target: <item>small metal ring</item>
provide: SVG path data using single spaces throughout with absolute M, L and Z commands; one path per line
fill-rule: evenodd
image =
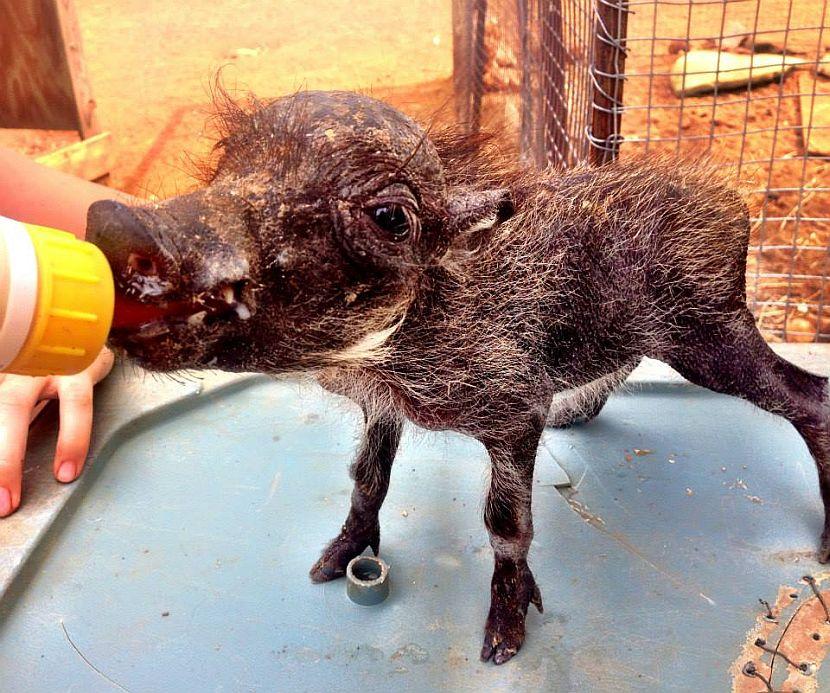
M 346 570 L 346 589 L 348 597 L 355 603 L 366 606 L 376 605 L 385 600 L 389 593 L 389 565 L 379 558 L 361 555 L 354 558 L 348 563 Z

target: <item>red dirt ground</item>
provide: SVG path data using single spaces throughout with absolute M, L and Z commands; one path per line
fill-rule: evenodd
M 88 66 L 101 124 L 114 134 L 116 157 L 109 184 L 140 196 L 162 198 L 193 187 L 186 155 L 203 156 L 212 143 L 205 125 L 210 113 L 209 87 L 221 67 L 225 85 L 242 95 L 248 90 L 267 98 L 302 88 L 361 89 L 386 100 L 420 119 L 452 120 L 452 60 L 451 1 L 427 0 L 395 3 L 383 0 L 260 3 L 254 0 L 190 0 L 186 5 L 158 0 L 76 0 Z M 753 88 L 747 105 L 747 91 L 686 99 L 681 115 L 665 74 L 649 78 L 648 73 L 666 73 L 675 57 L 670 40 L 691 35 L 693 46 L 722 33 L 756 29 L 759 40 L 772 41 L 812 57 L 830 41 L 830 27 L 819 32 L 821 2 L 809 0 L 733 0 L 727 3 L 667 2 L 641 5 L 632 0 L 625 95 L 628 106 L 652 107 L 632 110 L 623 118 L 624 154 L 644 145 L 631 142 L 649 136 L 652 149 L 672 149 L 691 155 L 709 148 L 721 162 L 754 161 L 740 169 L 740 179 L 759 192 L 750 196 L 755 211 L 771 216 L 791 216 L 800 196 L 787 190 L 764 195 L 769 176 L 773 188 L 830 187 L 830 163 L 821 161 L 803 163 L 796 75 L 788 76 L 781 89 L 776 85 Z M 827 252 L 804 250 L 801 246 L 830 247 L 830 222 L 769 222 L 754 225 L 753 243 L 766 249 L 750 253 L 749 296 L 769 337 L 802 340 L 830 332 L 830 306 L 825 306 L 825 277 L 830 271 Z M 34 155 L 68 142 L 71 133 L 0 132 L 0 141 Z M 503 123 L 517 123 L 518 105 L 515 92 L 490 93 L 484 103 L 485 121 L 503 130 Z M 800 210 L 803 217 L 830 217 L 830 194 L 820 191 L 806 195 Z M 744 125 L 753 130 L 772 128 L 778 123 L 778 134 L 768 130 L 740 138 Z M 798 250 L 768 250 L 769 245 L 800 246 Z M 777 30 L 787 25 L 787 12 L 792 29 L 787 35 Z M 755 276 L 795 273 L 797 278 Z M 769 171 L 774 141 L 776 162 Z
M 830 298 L 825 279 L 830 272 L 830 157 L 804 159 L 799 98 L 799 80 L 802 91 L 816 88 L 830 94 L 830 79 L 815 76 L 810 67 L 800 68 L 787 76 L 781 85 L 771 84 L 720 94 L 686 98 L 683 104 L 670 88 L 668 73 L 687 37 L 690 48 L 721 47 L 717 37 L 747 33 L 813 61 L 830 46 L 830 16 L 822 14 L 823 0 L 731 0 L 722 3 L 703 0 L 630 0 L 624 103 L 628 109 L 622 118 L 622 157 L 642 150 L 675 152 L 689 159 L 706 154 L 732 168 L 738 182 L 750 192 L 748 199 L 754 218 L 748 265 L 748 296 L 766 336 L 772 340 L 806 341 L 830 339 Z M 511 98 L 502 93 L 485 96 L 485 111 L 496 112 L 517 131 L 516 95 Z M 509 25 L 510 0 L 491 0 L 490 7 L 498 6 L 509 15 L 500 25 Z M 574 1 L 562 0 L 567 23 Z M 516 82 L 502 69 L 499 82 Z M 830 127 L 830 122 L 814 122 L 813 126 Z M 519 52 L 515 40 L 509 50 Z M 566 24 L 565 36 L 571 36 Z
M 636 7 L 628 28 L 631 54 L 625 70 L 632 75 L 624 86 L 627 106 L 647 106 L 651 95 L 651 114 L 645 109 L 628 112 L 623 120 L 623 132 L 629 139 L 656 136 L 667 141 L 655 143 L 654 148 L 689 153 L 709 152 L 719 161 L 731 164 L 739 182 L 753 192 L 748 199 L 755 217 L 748 266 L 748 297 L 768 338 L 811 342 L 817 334 L 823 342 L 830 336 L 830 311 L 825 278 L 830 272 L 830 194 L 825 190 L 809 192 L 810 188 L 830 188 L 830 158 L 804 158 L 798 91 L 818 89 L 827 89 L 830 81 L 816 76 L 810 68 L 799 69 L 787 76 L 781 85 L 773 84 L 723 94 L 686 98 L 682 112 L 665 76 L 675 59 L 669 40 L 655 41 L 651 60 L 653 34 L 666 39 L 685 36 L 688 21 L 692 47 L 704 47 L 710 38 L 746 32 L 755 34 L 757 42 L 769 42 L 815 61 L 830 46 L 830 16 L 822 14 L 822 2 L 811 0 L 764 0 L 693 5 L 689 23 L 689 4 L 659 4 L 655 23 L 654 5 Z M 802 220 L 773 220 L 762 222 L 759 217 L 794 217 L 799 210 Z M 664 73 L 649 82 L 648 72 Z M 807 189 L 804 193 L 781 188 Z M 631 151 L 644 145 L 628 145 Z M 789 32 L 780 31 L 789 24 Z M 829 127 L 830 123 L 812 123 Z
M 210 88 L 217 71 L 221 69 L 225 85 L 242 95 L 249 90 L 263 97 L 273 97 L 302 88 L 365 90 L 387 98 L 400 107 L 422 117 L 449 99 L 452 67 L 450 2 L 443 0 L 394 3 L 384 0 L 319 0 L 267 3 L 250 0 L 190 0 L 186 3 L 173 3 L 162 0 L 121 0 L 117 3 L 94 0 L 75 0 L 88 68 L 102 126 L 115 136 L 116 158 L 109 184 L 141 196 L 167 197 L 192 185 L 184 153 L 201 156 L 212 143 L 203 130 L 210 113 Z M 34 155 L 73 139 L 65 133 L 4 132 L 0 141 Z

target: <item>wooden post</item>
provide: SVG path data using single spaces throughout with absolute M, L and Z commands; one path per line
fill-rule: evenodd
M 625 45 L 627 33 L 628 0 L 596 0 L 593 45 L 593 63 L 590 68 L 593 85 L 593 97 L 589 137 L 590 141 L 589 160 L 592 165 L 601 165 L 616 158 L 622 138 L 620 129 L 621 121 L 626 51 Z
M 471 81 L 472 30 L 470 24 L 472 0 L 452 0 L 453 54 L 453 84 L 456 120 L 467 128 L 469 121 L 470 102 L 472 90 Z
M 564 42 L 562 9 L 561 0 L 541 0 L 539 5 L 541 84 L 541 117 L 543 132 L 543 146 L 546 159 L 545 163 L 564 168 L 572 164 L 570 146 L 570 134 L 568 130 L 568 106 L 565 79 L 567 64 L 567 52 Z
M 478 132 L 480 128 L 484 75 L 486 60 L 484 41 L 487 0 L 452 0 L 453 47 L 453 81 L 456 117 L 467 132 Z
M 534 126 L 536 119 L 535 107 L 536 97 L 533 91 L 533 78 L 536 62 L 531 46 L 530 34 L 531 30 L 530 23 L 529 0 L 516 0 L 516 10 L 520 44 L 520 56 L 521 78 L 520 99 L 521 119 L 519 145 L 521 161 L 526 162 L 532 162 L 538 165 L 542 164 L 539 155 L 540 149 L 537 145 L 537 139 Z
M 485 42 L 485 29 L 487 10 L 487 0 L 474 0 L 472 60 L 472 96 L 470 128 L 473 133 L 479 132 L 481 120 L 481 104 L 484 87 L 484 73 L 486 65 Z

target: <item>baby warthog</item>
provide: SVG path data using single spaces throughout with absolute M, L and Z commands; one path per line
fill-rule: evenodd
M 355 482 L 349 514 L 340 532 L 311 569 L 311 580 L 323 582 L 342 576 L 349 559 L 380 544 L 379 515 L 405 418 L 426 429 L 462 431 L 484 443 L 492 463 L 484 518 L 496 559 L 481 657 L 500 665 L 515 655 L 523 643 L 528 604 L 542 610 L 541 594 L 526 560 L 532 536 L 531 493 L 536 447 L 546 422 L 561 426 L 598 415 L 608 395 L 645 355 L 665 361 L 697 385 L 746 399 L 793 422 L 816 460 L 823 501 L 830 504 L 830 416 L 827 381 L 781 360 L 764 342 L 745 303 L 745 267 L 749 229 L 747 211 L 738 194 L 702 163 L 646 159 L 570 171 L 521 172 L 502 165 L 484 139 L 429 133 L 388 105 L 352 92 L 304 92 L 268 103 L 227 108 L 216 162 L 203 189 L 156 204 L 131 208 L 115 202 L 98 202 L 89 209 L 88 235 L 108 256 L 120 290 L 112 342 L 148 369 L 206 368 L 271 373 L 312 372 L 324 387 L 355 400 L 365 413 L 364 439 L 351 470 Z M 818 559 L 828 561 L 830 536 L 826 522 Z

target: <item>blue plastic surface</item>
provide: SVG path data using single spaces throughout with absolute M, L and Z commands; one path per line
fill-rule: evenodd
M 545 602 L 545 614 L 529 611 L 527 642 L 517 658 L 500 668 L 477 661 L 488 603 L 492 555 L 480 515 L 487 468 L 484 448 L 467 437 L 407 430 L 381 517 L 381 555 L 391 566 L 391 596 L 378 607 L 359 607 L 347 599 L 343 580 L 313 586 L 306 573 L 346 515 L 351 487 L 346 470 L 356 442 L 359 417 L 349 403 L 294 384 L 256 379 L 163 409 L 116 435 L 96 462 L 83 489 L 64 510 L 3 599 L 0 627 L 0 687 L 1 691 L 319 690 L 723 691 L 731 688 L 730 669 L 759 613 L 758 597 L 773 601 L 779 587 L 820 568 L 813 558 L 822 520 L 814 468 L 803 442 L 789 425 L 742 402 L 685 385 L 650 384 L 613 397 L 598 419 L 588 425 L 552 434 L 547 445 L 572 478 L 575 492 L 555 489 L 552 469 L 538 467 L 534 496 L 535 539 L 529 557 Z

